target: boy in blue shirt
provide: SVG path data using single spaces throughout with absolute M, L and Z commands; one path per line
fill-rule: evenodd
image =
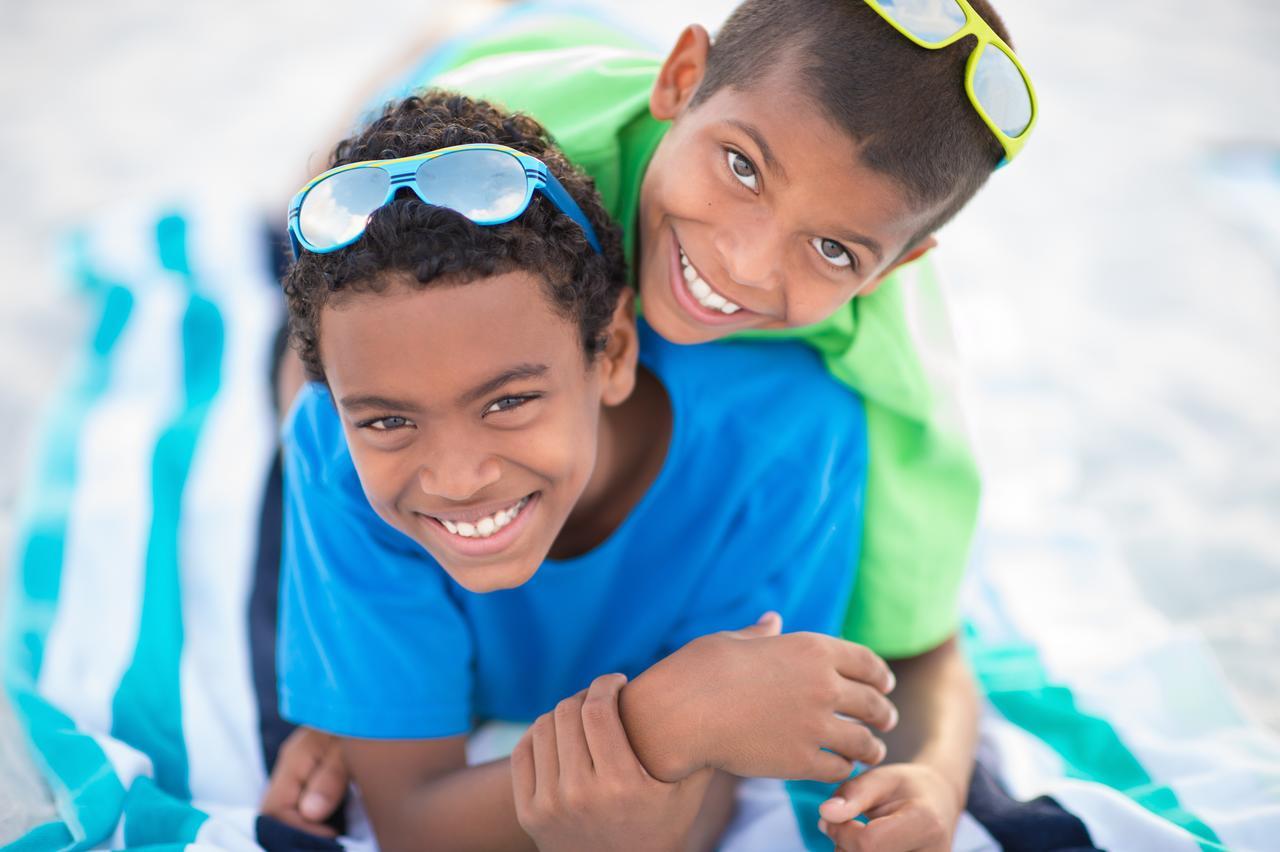
M 534 121 L 439 92 L 401 102 L 335 151 L 333 166 L 369 165 L 325 175 L 300 200 L 293 234 L 302 252 L 286 280 L 292 336 L 311 378 L 286 423 L 286 535 L 279 664 L 282 711 L 294 721 L 336 734 L 383 847 L 586 848 L 601 839 L 638 848 L 713 844 L 725 817 L 722 778 L 732 775 L 842 780 L 855 760 L 878 763 L 885 748 L 858 720 L 889 730 L 897 713 L 883 696 L 893 682 L 882 660 L 859 646 L 819 633 L 837 630 L 850 586 L 866 471 L 864 412 L 807 346 L 775 343 L 677 347 L 636 324 L 626 291 L 619 239 L 586 179 L 569 166 Z M 510 759 L 468 768 L 463 747 L 477 720 L 536 721 Z M 524 174 L 536 174 L 541 160 L 553 176 L 539 192 L 506 191 L 495 173 L 467 171 L 497 143 L 531 156 Z M 401 195 L 378 206 L 394 187 L 417 188 L 443 207 Z M 771 609 L 796 633 L 781 635 L 776 615 L 739 631 Z M 470 207 L 457 199 L 487 192 L 493 197 Z M 413 155 L 471 145 L 427 161 Z

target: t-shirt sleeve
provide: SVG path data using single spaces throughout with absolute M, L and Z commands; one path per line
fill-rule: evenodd
M 860 403 L 853 396 L 843 400 L 849 419 L 842 420 L 838 439 L 820 439 L 806 445 L 807 452 L 781 455 L 762 469 L 725 542 L 726 558 L 704 579 L 705 599 L 715 602 L 710 607 L 692 607 L 671 636 L 668 653 L 697 637 L 721 630 L 748 626 L 770 609 L 782 614 L 784 632 L 808 631 L 837 634 L 853 585 L 862 529 L 863 498 L 867 473 L 865 424 Z
M 466 626 L 446 587 L 450 580 L 425 551 L 379 518 L 358 489 L 353 468 L 340 471 L 342 455 L 320 445 L 323 437 L 307 431 L 306 417 L 295 417 L 285 442 L 285 516 L 279 634 L 277 648 L 281 712 L 289 720 L 344 736 L 376 738 L 430 738 L 461 734 L 471 729 L 472 643 Z

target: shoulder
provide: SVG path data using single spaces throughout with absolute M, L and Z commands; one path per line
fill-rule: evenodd
M 360 488 L 338 413 L 328 389 L 317 383 L 306 383 L 298 394 L 284 422 L 281 435 L 288 475 L 309 486 L 340 487 L 344 489 Z
M 712 431 L 751 444 L 752 453 L 789 455 L 801 446 L 811 451 L 817 442 L 834 450 L 862 440 L 866 420 L 860 395 L 831 375 L 817 350 L 799 341 L 726 341 L 688 346 L 672 344 L 645 328 L 641 357 L 665 385 L 677 415 L 698 439 Z

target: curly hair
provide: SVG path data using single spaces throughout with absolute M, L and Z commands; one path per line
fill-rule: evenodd
M 334 148 L 330 168 L 364 160 L 393 159 L 462 144 L 488 143 L 505 145 L 541 159 L 583 210 L 602 245 L 603 253 L 593 251 L 581 228 L 538 193 L 521 217 L 499 226 L 479 226 L 453 210 L 425 204 L 413 193 L 403 193 L 371 215 L 363 236 L 352 245 L 325 255 L 303 251 L 282 282 L 288 305 L 290 341 L 299 354 L 311 381 L 326 381 L 319 354 L 319 322 L 322 309 L 354 293 L 384 293 L 394 279 L 422 288 L 440 280 L 456 285 L 515 270 L 531 271 L 544 281 L 547 297 L 561 315 L 576 322 L 588 361 L 604 348 L 606 330 L 627 282 L 620 232 L 606 212 L 591 180 L 569 163 L 540 124 L 528 116 L 505 112 L 490 103 L 437 89 L 386 104 L 378 118 Z

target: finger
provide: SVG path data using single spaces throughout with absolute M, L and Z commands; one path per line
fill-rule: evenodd
M 761 615 L 755 626 L 762 628 L 765 636 L 773 636 L 782 634 L 783 620 L 781 614 L 775 611 L 768 611 Z
M 838 783 L 847 779 L 853 770 L 853 763 L 842 756 L 825 750 L 817 750 L 811 759 L 808 772 L 803 774 L 803 779 L 818 781 L 825 783 Z
M 920 808 L 908 806 L 896 810 L 888 815 L 875 818 L 868 822 L 863 830 L 864 844 L 869 848 L 886 852 L 909 852 L 923 847 L 934 848 L 944 837 L 935 820 L 927 818 Z
M 536 791 L 535 763 L 533 757 L 531 736 L 527 733 L 520 739 L 511 755 L 511 768 L 514 798 L 518 812 L 522 811 L 533 798 Z
M 891 692 L 896 685 L 896 680 L 888 665 L 883 659 L 866 647 L 849 641 L 840 641 L 835 645 L 838 649 L 836 657 L 836 670 L 845 678 L 870 685 L 885 694 Z
M 781 615 L 774 611 L 768 611 L 761 615 L 755 624 L 732 632 L 740 638 L 760 638 L 779 635 L 782 629 L 782 620 Z
M 840 785 L 834 795 L 820 805 L 819 811 L 823 818 L 831 823 L 843 823 L 880 808 L 895 798 L 898 790 L 898 778 L 893 774 L 872 769 L 864 772 Z
M 634 753 L 620 718 L 618 706 L 618 697 L 627 680 L 622 674 L 611 674 L 596 678 L 589 687 L 583 707 L 582 719 L 585 735 L 598 775 L 624 778 L 626 774 L 644 773 L 643 767 Z
M 299 811 L 304 818 L 319 823 L 328 819 L 340 805 L 346 793 L 348 781 L 348 774 L 339 743 L 335 740 L 330 745 L 321 760 L 304 783 L 298 805 Z
M 896 706 L 877 689 L 866 684 L 848 680 L 840 680 L 836 705 L 836 710 L 841 713 L 886 732 L 894 729 L 899 721 L 899 714 Z
M 554 721 L 550 712 L 539 717 L 534 723 L 529 733 L 532 741 L 532 751 L 535 768 L 535 788 L 537 798 L 554 798 L 559 785 L 559 771 Z
M 263 813 L 275 816 L 279 812 L 296 810 L 304 783 L 320 760 L 320 749 L 315 747 L 318 741 L 314 732 L 306 728 L 296 728 L 284 741 L 270 776 L 267 789 L 260 807 Z
M 267 814 L 280 821 L 294 828 L 304 832 L 326 838 L 337 838 L 337 831 L 323 822 L 313 822 L 304 818 L 295 808 L 287 811 Z
M 561 778 L 577 778 L 589 781 L 594 772 L 594 768 L 591 755 L 583 728 L 582 709 L 587 692 L 580 692 L 573 696 L 562 700 L 555 709 L 553 715 L 556 735 L 557 751 Z
M 848 822 L 840 824 L 832 823 L 822 820 L 822 824 L 826 826 L 824 833 L 832 840 L 837 852 L 861 852 L 861 850 L 871 850 L 875 848 L 866 839 L 866 825 L 861 822 Z
M 859 761 L 865 764 L 874 766 L 883 761 L 886 755 L 886 745 L 870 729 L 855 721 L 838 717 L 833 715 L 827 725 L 823 746 L 828 749 L 851 761 Z

